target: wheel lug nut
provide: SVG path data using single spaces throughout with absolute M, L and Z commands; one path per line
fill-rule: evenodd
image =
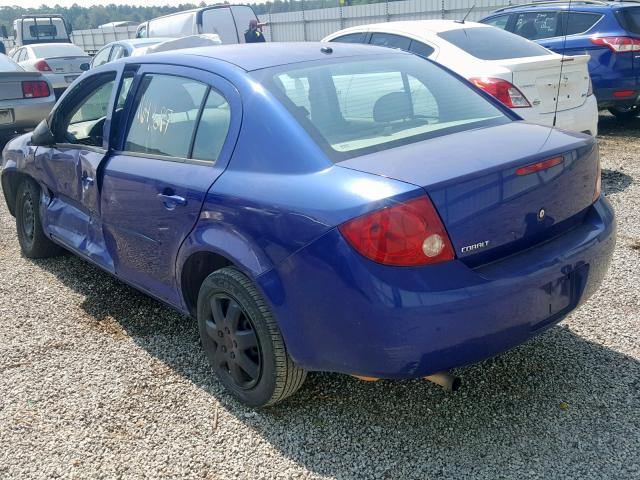
M 238 346 L 236 341 L 234 339 L 233 344 L 234 348 L 237 348 Z
M 231 352 L 230 357 L 233 359 L 235 359 L 235 353 L 233 352 Z
M 228 327 L 225 328 L 225 333 L 229 334 L 230 332 L 230 331 Z
M 227 352 L 227 348 L 226 346 L 222 346 L 222 350 L 225 354 Z
M 221 339 L 224 335 L 225 334 L 221 331 L 218 331 L 218 335 Z

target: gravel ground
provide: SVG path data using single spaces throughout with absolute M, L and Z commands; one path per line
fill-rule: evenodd
M 555 328 L 503 356 L 458 371 L 465 385 L 453 396 L 422 380 L 368 383 L 337 374 L 312 374 L 301 391 L 285 404 L 257 413 L 247 410 L 222 391 L 221 385 L 213 378 L 198 344 L 196 324 L 70 255 L 43 261 L 28 261 L 20 256 L 13 220 L 2 201 L 0 215 L 0 478 L 268 478 L 582 478 L 640 478 L 640 143 L 640 120 L 624 129 L 609 115 L 600 119 L 604 188 L 618 215 L 619 237 L 613 265 L 603 287 L 588 303 Z

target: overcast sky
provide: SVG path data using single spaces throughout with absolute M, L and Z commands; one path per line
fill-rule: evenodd
M 104 5 L 109 4 L 123 4 L 143 6 L 162 5 L 177 5 L 187 3 L 199 4 L 201 0 L 112 0 L 105 0 L 101 1 L 97 0 L 0 0 L 0 7 L 14 5 L 26 8 L 38 7 L 43 4 L 52 5 L 58 4 L 65 7 L 69 7 L 76 3 L 79 5 L 87 7 L 93 5 L 100 4 Z M 253 0 L 257 3 L 263 3 L 264 0 Z M 213 3 L 215 2 L 204 0 L 208 3 Z

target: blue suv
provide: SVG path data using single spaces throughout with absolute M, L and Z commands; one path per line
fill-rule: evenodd
M 550 50 L 568 55 L 590 54 L 589 70 L 599 108 L 608 110 L 617 117 L 624 120 L 633 118 L 639 113 L 640 95 L 640 2 L 582 0 L 570 2 L 551 1 L 501 8 L 480 21 L 537 42 Z

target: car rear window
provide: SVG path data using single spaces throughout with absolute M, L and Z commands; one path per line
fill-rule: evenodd
M 70 44 L 51 44 L 47 45 L 38 45 L 30 46 L 37 58 L 47 58 L 63 56 L 83 56 L 87 54 L 78 46 Z
M 497 28 L 480 27 L 451 30 L 439 33 L 438 36 L 471 55 L 482 60 L 497 60 L 548 55 L 552 53 L 535 43 L 516 35 Z
M 418 141 L 456 131 L 509 122 L 509 118 L 502 111 L 471 88 L 468 84 L 433 64 L 413 55 L 396 54 L 337 61 L 315 62 L 311 65 L 297 64 L 271 68 L 254 74 L 262 84 L 274 94 L 324 150 L 333 161 L 337 161 Z
M 631 33 L 640 34 L 640 7 L 622 9 L 623 27 Z

